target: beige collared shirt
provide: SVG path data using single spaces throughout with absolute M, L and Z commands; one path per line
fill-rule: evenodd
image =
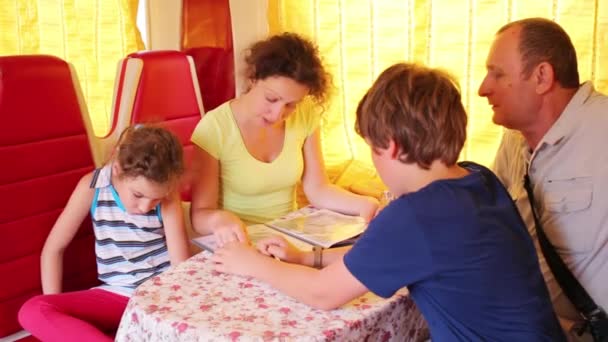
M 499 178 L 504 183 L 515 202 L 535 242 L 542 272 L 548 286 L 558 316 L 573 320 L 580 319 L 573 306 L 563 294 L 546 263 L 539 247 L 528 197 L 523 186 L 523 178 L 527 168 L 532 183 L 536 207 L 546 234 L 566 264 L 597 304 L 608 309 L 608 97 L 595 91 L 591 83 L 586 81 L 578 90 L 559 118 L 531 153 L 523 136 L 517 131 L 506 131 L 498 151 L 493 169 Z

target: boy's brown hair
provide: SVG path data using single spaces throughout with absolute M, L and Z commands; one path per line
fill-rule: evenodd
M 150 125 L 137 125 L 128 127 L 121 135 L 117 147 L 117 159 L 122 171 L 120 176 L 125 177 L 134 178 L 140 176 L 160 184 L 177 181 L 184 171 L 183 150 L 181 143 L 174 134 L 163 128 Z
M 456 163 L 466 138 L 467 116 L 462 104 L 460 92 L 456 81 L 448 74 L 440 70 L 409 63 L 398 63 L 386 69 L 379 77 L 359 102 L 355 127 L 358 134 L 369 141 L 373 148 L 387 148 L 391 139 L 395 142 L 399 152 L 398 159 L 404 163 L 417 163 L 422 169 L 429 169 L 434 160 L 439 160 L 450 167 Z

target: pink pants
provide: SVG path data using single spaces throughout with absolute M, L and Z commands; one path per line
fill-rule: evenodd
M 42 341 L 73 341 L 77 342 L 90 341 L 112 341 L 129 298 L 124 296 L 100 289 L 91 289 L 87 290 L 49 295 L 41 295 L 33 297 L 23 304 L 19 312 L 18 319 L 23 328 Z

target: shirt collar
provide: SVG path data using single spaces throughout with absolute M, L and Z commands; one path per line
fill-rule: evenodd
M 580 108 L 587 100 L 594 91 L 594 88 L 591 82 L 584 82 L 579 88 L 557 120 L 545 135 L 538 146 L 545 144 L 554 145 L 560 142 L 561 140 L 575 129 L 577 121 L 579 121 L 581 117 L 580 112 Z

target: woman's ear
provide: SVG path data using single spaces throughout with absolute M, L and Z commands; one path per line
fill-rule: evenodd
M 257 81 L 254 79 L 247 79 L 243 90 L 243 94 L 247 93 L 253 88 Z

